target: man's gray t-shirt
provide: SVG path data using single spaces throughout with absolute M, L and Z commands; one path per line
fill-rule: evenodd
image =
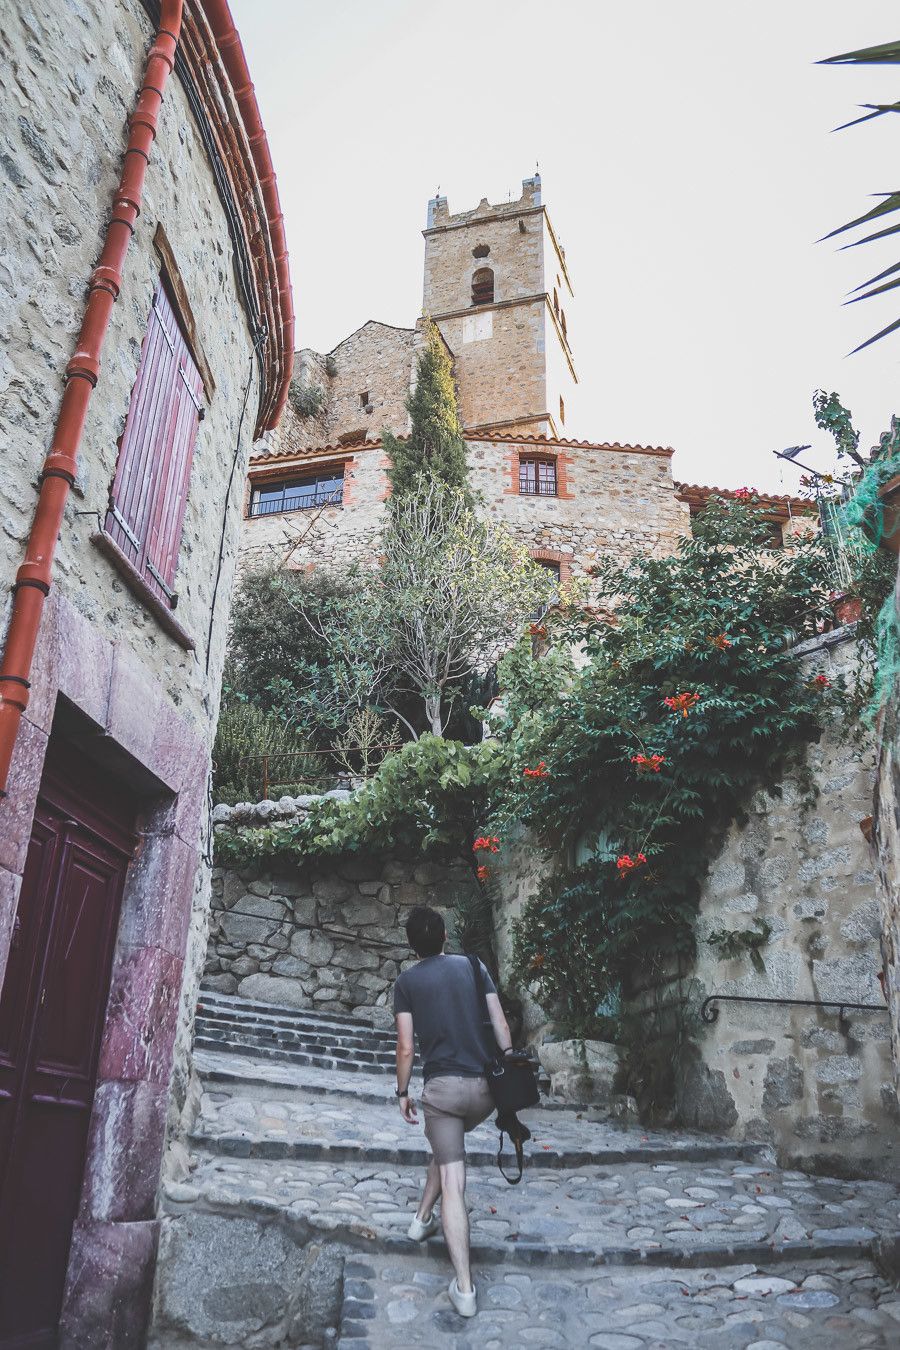
M 491 1025 L 485 1026 L 473 969 L 466 956 L 441 954 L 422 959 L 399 975 L 394 987 L 393 1004 L 394 1013 L 407 1012 L 412 1015 L 414 1029 L 424 1067 L 424 1080 L 439 1076 L 481 1077 L 485 1063 L 497 1053 Z M 496 993 L 495 984 L 481 962 L 486 992 Z

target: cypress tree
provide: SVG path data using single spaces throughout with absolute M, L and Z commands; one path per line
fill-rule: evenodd
M 388 473 L 393 498 L 415 491 L 422 475 L 438 480 L 448 487 L 460 490 L 469 498 L 467 478 L 466 448 L 459 417 L 450 356 L 436 325 L 428 319 L 425 346 L 418 356 L 415 389 L 405 403 L 412 422 L 409 438 L 402 440 L 386 430 L 383 434 L 383 445 L 390 461 Z

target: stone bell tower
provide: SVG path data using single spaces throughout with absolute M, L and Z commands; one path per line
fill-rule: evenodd
M 540 176 L 524 180 L 520 199 L 494 206 L 484 198 L 475 209 L 451 216 L 445 196 L 430 199 L 425 231 L 424 310 L 437 324 L 454 355 L 462 421 L 466 429 L 566 437 L 566 409 L 577 379 L 569 338 L 567 313 L 573 294 L 565 259 L 541 200 Z

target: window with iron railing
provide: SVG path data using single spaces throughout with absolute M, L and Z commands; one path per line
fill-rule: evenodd
M 519 493 L 525 495 L 557 495 L 557 476 L 555 460 L 523 459 L 519 465 Z
M 320 474 L 267 483 L 253 488 L 249 514 L 254 517 L 309 509 L 325 505 L 341 505 L 343 497 L 343 468 Z

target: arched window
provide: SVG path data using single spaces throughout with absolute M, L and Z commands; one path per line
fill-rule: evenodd
M 475 270 L 472 279 L 472 305 L 490 304 L 494 302 L 494 274 L 491 268 L 485 267 Z

